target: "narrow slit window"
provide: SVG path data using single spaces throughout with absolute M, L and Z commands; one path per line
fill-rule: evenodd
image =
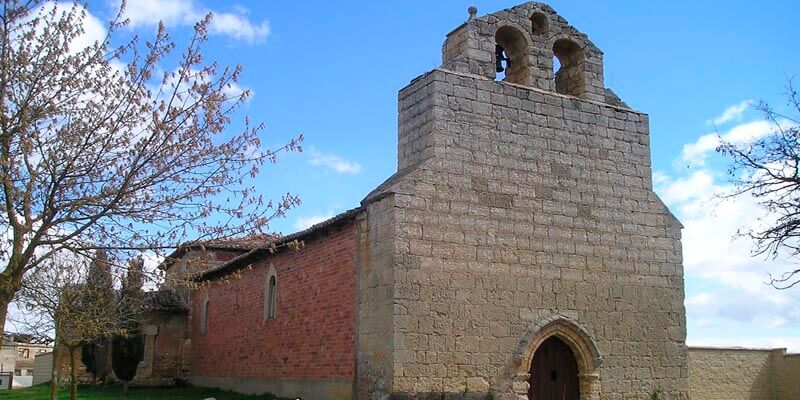
M 274 275 L 269 278 L 267 308 L 267 319 L 275 319 L 276 315 L 276 301 L 277 281 Z
M 277 298 L 277 272 L 274 266 L 271 263 L 269 269 L 266 275 L 263 302 L 263 317 L 264 322 L 276 318 Z
M 207 299 L 205 299 L 204 304 L 203 302 L 201 321 L 200 333 L 202 334 L 206 334 L 208 330 L 208 321 L 210 301 Z

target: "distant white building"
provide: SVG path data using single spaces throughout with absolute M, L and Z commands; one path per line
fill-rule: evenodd
M 31 386 L 33 381 L 34 369 L 34 361 L 36 356 L 52 352 L 53 348 L 49 344 L 36 343 L 32 343 L 31 337 L 24 335 L 6 333 L 0 353 L 0 373 L 13 373 L 14 377 L 13 382 L 13 387 L 24 387 Z
M 10 389 L 10 385 L 8 381 L 11 379 L 16 367 L 16 347 L 14 343 L 7 340 L 3 340 L 3 344 L 0 347 L 0 390 Z
M 17 353 L 16 348 L 16 344 L 8 340 L 4 340 L 1 348 L 0 349 L 0 373 L 10 372 L 14 372 L 16 368 L 16 359 Z

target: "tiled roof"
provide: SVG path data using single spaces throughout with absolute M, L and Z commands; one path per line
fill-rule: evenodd
M 232 259 L 225 263 L 201 272 L 197 275 L 196 279 L 201 280 L 206 279 L 209 275 L 213 275 L 221 273 L 257 256 L 267 254 L 271 254 L 270 249 L 295 240 L 302 239 L 314 233 L 322 231 L 327 228 L 346 220 L 354 218 L 363 208 L 359 207 L 341 213 L 329 219 L 316 224 L 304 230 L 289 235 L 278 237 L 260 247 L 255 248 L 244 254 Z
M 221 239 L 216 239 L 188 242 L 179 245 L 161 264 L 159 268 L 165 270 L 169 269 L 175 261 L 181 258 L 191 249 L 201 249 L 231 251 L 245 253 L 249 251 L 260 247 L 281 237 L 277 235 L 264 233 L 259 233 L 242 237 Z
M 145 293 L 143 307 L 144 311 L 151 311 L 174 312 L 180 313 L 183 312 L 188 312 L 189 308 L 185 301 L 173 290 L 165 289 Z
M 180 247 L 197 248 L 201 247 L 226 250 L 244 250 L 248 251 L 265 245 L 267 243 L 279 237 L 277 235 L 262 233 L 258 233 L 243 237 L 233 238 L 207 240 L 184 244 Z

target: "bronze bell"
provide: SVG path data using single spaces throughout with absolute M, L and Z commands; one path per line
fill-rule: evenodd
M 508 66 L 509 58 L 505 56 L 505 52 L 504 48 L 500 45 L 496 44 L 495 52 L 496 54 L 496 72 L 503 72 Z M 502 63 L 504 60 L 506 63 L 506 68 L 504 68 Z

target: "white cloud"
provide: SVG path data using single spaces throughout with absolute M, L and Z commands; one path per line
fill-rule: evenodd
M 76 25 L 81 25 L 84 31 L 83 33 L 73 38 L 69 44 L 69 54 L 75 54 L 91 46 L 96 42 L 101 43 L 105 40 L 107 33 L 105 25 L 102 21 L 91 14 L 80 4 L 69 4 L 49 1 L 41 4 L 31 13 L 31 16 L 44 16 L 43 20 L 50 20 L 49 14 L 55 11 L 55 20 L 59 20 L 65 18 L 74 11 L 75 19 L 73 20 Z M 36 29 L 37 33 L 41 34 L 43 27 L 47 22 L 40 22 Z
M 333 154 L 324 154 L 320 152 L 312 147 L 309 152 L 310 157 L 309 159 L 309 163 L 314 166 L 319 166 L 338 173 L 353 174 L 358 174 L 361 170 L 361 165 L 355 162 L 351 162 Z
M 786 333 L 800 327 L 800 292 L 796 289 L 780 291 L 766 284 L 770 273 L 774 275 L 796 268 L 796 262 L 784 254 L 777 258 L 753 257 L 751 251 L 754 247 L 752 240 L 739 234 L 774 220 L 775 216 L 768 213 L 750 196 L 742 196 L 728 199 L 723 196 L 734 189 L 729 183 L 719 180 L 724 173 L 704 164 L 705 158 L 720 144 L 718 135 L 705 135 L 693 143 L 685 145 L 681 161 L 694 161 L 699 167 L 688 172 L 684 169 L 673 175 L 657 170 L 653 175 L 655 189 L 684 225 L 682 238 L 685 276 L 689 283 L 685 302 L 689 329 L 687 344 L 698 346 L 785 347 L 793 342 L 795 351 L 800 350 L 800 341 L 793 337 L 785 337 Z M 768 121 L 753 121 L 734 126 L 721 136 L 730 143 L 743 144 L 770 134 L 774 127 Z
M 144 262 L 145 280 L 142 288 L 146 291 L 150 291 L 157 290 L 162 282 L 163 284 L 163 279 L 159 272 L 158 267 L 166 258 L 166 256 L 153 251 L 144 251 L 140 254 L 142 257 Z
M 696 166 L 703 166 L 708 155 L 716 150 L 720 143 L 720 138 L 724 141 L 733 144 L 743 144 L 766 136 L 775 131 L 775 127 L 771 122 L 764 120 L 758 120 L 751 122 L 737 125 L 721 135 L 717 133 L 705 134 L 693 143 L 685 144 L 682 151 L 681 160 L 685 163 L 690 163 Z
M 250 43 L 262 41 L 270 34 L 270 27 L 268 21 L 264 20 L 259 24 L 255 24 L 249 21 L 244 15 L 229 13 L 214 13 L 214 17 L 210 29 L 212 33 L 226 35 L 236 39 L 245 40 Z
M 706 306 L 715 303 L 716 299 L 714 295 L 709 293 L 702 293 L 689 297 L 685 299 L 685 305 L 695 307 Z
M 740 294 L 738 289 L 727 287 L 720 287 L 688 297 L 685 302 L 689 319 L 697 323 L 702 327 L 729 329 L 735 326 L 741 327 L 756 326 L 769 329 L 789 328 L 795 326 L 800 326 L 800 302 L 782 295 L 768 292 L 776 289 L 767 288 L 759 295 Z
M 740 120 L 745 111 L 753 104 L 753 100 L 744 100 L 744 101 L 726 108 L 722 114 L 717 117 L 706 122 L 707 125 L 720 125 L 733 120 Z
M 168 26 L 184 26 L 193 25 L 210 12 L 214 15 L 208 33 L 223 35 L 239 40 L 243 40 L 250 44 L 263 42 L 270 33 L 270 28 L 267 19 L 260 22 L 251 21 L 247 16 L 248 10 L 242 7 L 234 7 L 234 12 L 222 12 L 209 9 L 201 5 L 194 0 L 128 0 L 125 17 L 129 19 L 131 28 L 146 26 L 155 26 L 161 21 Z
M 241 96 L 247 89 L 250 93 L 250 97 L 248 97 L 246 101 L 250 101 L 254 93 L 253 89 L 247 88 L 248 89 L 243 88 L 235 82 L 231 82 L 222 89 L 222 93 L 229 99 L 235 99 Z
M 699 170 L 689 176 L 672 180 L 663 173 L 659 175 L 659 181 L 655 182 L 656 186 L 660 188 L 659 192 L 662 198 L 666 203 L 671 204 L 685 201 L 692 198 L 697 198 L 700 196 L 706 196 L 710 190 L 713 190 L 713 182 L 714 178 L 705 170 Z
M 332 211 L 324 214 L 317 214 L 309 216 L 303 217 L 299 217 L 295 222 L 294 226 L 297 231 L 300 231 L 308 228 L 318 223 L 322 222 L 331 218 L 335 215 Z
M 178 93 L 183 94 L 191 93 L 191 89 L 195 83 L 206 84 L 211 84 L 216 77 L 210 75 L 204 70 L 191 69 L 183 74 L 181 67 L 177 67 L 167 74 L 166 82 L 167 94 L 171 95 L 173 86 L 178 86 Z M 244 88 L 235 82 L 230 81 L 228 84 L 221 88 L 221 92 L 228 100 L 237 100 L 245 91 L 249 91 L 249 96 L 246 101 L 252 100 L 253 92 L 251 88 Z M 150 87 L 154 94 L 158 92 L 159 87 L 154 85 Z M 195 98 L 184 97 L 186 102 L 195 101 Z
M 124 16 L 128 19 L 131 27 L 150 26 L 154 26 L 161 22 L 168 26 L 183 25 L 188 25 L 193 24 L 202 19 L 205 13 L 198 9 L 193 0 L 130 0 L 126 3 L 126 7 Z
M 720 197 L 732 190 L 731 186 L 716 182 L 714 172 L 707 169 L 701 169 L 688 176 L 673 179 L 668 177 L 656 186 L 656 190 L 682 222 L 684 226 L 683 238 L 684 264 L 687 276 L 711 280 L 743 291 L 753 295 L 763 295 L 776 291 L 763 283 L 768 281 L 768 272 L 779 273 L 791 268 L 790 262 L 780 258 L 776 260 L 752 257 L 751 250 L 754 244 L 747 238 L 738 234 L 771 219 L 750 195 L 729 199 Z

